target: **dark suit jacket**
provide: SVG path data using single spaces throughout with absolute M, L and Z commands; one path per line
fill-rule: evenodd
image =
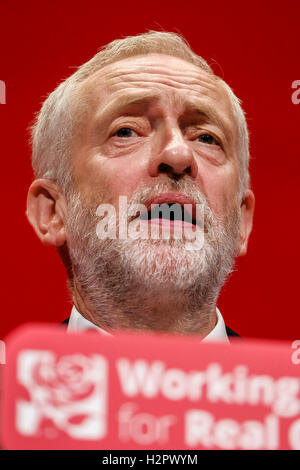
M 228 327 L 225 325 L 226 326 L 226 330 L 227 334 L 231 341 L 232 336 L 233 337 L 238 338 L 240 338 L 240 336 Z M 69 318 L 65 319 L 62 323 L 64 325 L 68 325 L 69 321 Z

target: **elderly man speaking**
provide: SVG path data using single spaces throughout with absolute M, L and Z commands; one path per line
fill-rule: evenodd
M 27 217 L 43 244 L 55 246 L 66 267 L 74 305 L 68 324 L 68 330 L 98 329 L 101 333 L 124 329 L 199 335 L 204 340 L 229 341 L 228 336 L 236 335 L 225 324 L 217 305 L 220 290 L 232 268 L 236 257 L 245 254 L 252 225 L 254 198 L 249 181 L 249 146 L 246 120 L 238 99 L 228 85 L 214 73 L 205 60 L 193 52 L 183 38 L 173 33 L 151 31 L 146 33 L 111 42 L 55 89 L 45 100 L 32 131 L 34 180 L 29 189 Z M 169 228 L 169 237 L 163 232 Z M 105 220 L 106 230 L 101 224 Z

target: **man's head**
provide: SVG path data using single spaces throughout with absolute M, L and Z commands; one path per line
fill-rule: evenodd
M 249 187 L 249 159 L 247 126 L 239 101 L 225 82 L 215 75 L 205 61 L 194 54 L 180 37 L 172 33 L 150 33 L 113 42 L 80 68 L 51 94 L 44 104 L 33 129 L 33 163 L 36 179 L 29 190 L 28 217 L 42 241 L 58 248 L 68 268 L 73 293 L 87 306 L 94 321 L 108 326 L 197 331 L 215 304 L 220 289 L 232 267 L 235 256 L 245 254 L 252 225 L 254 197 Z M 122 215 L 118 210 L 120 197 L 127 197 L 129 205 L 142 204 L 149 209 L 150 203 L 189 204 L 193 207 L 200 205 L 203 225 L 195 223 L 193 229 L 204 234 L 204 243 L 199 250 L 187 250 L 185 240 L 174 237 L 176 223 L 172 225 L 172 236 L 167 239 L 113 239 L 99 240 L 96 233 L 97 219 L 96 211 L 99 204 L 111 204 L 116 210 L 118 226 Z M 167 314 L 163 319 L 156 305 L 160 302 L 165 305 L 177 304 L 183 314 Z M 128 216 L 128 228 L 138 222 L 148 226 L 157 223 L 154 219 L 141 222 L 140 218 Z M 202 308 L 202 319 L 196 317 Z

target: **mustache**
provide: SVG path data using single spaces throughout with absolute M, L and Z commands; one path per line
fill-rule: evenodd
M 189 181 L 182 181 L 176 182 L 169 182 L 171 183 L 164 182 L 160 182 L 150 187 L 142 187 L 137 189 L 129 200 L 127 204 L 129 214 L 132 213 L 130 209 L 134 209 L 137 205 L 142 205 L 146 206 L 146 202 L 162 194 L 170 192 L 177 192 L 190 199 L 198 206 L 201 206 L 201 210 L 204 217 L 204 230 L 209 229 L 212 225 L 214 221 L 216 222 L 218 218 L 213 213 L 208 202 L 206 197 L 196 185 Z M 134 220 L 136 216 L 129 217 L 128 216 L 128 221 Z
M 192 183 L 187 181 L 175 181 L 168 183 L 164 182 L 164 183 L 161 182 L 154 185 L 155 186 L 138 188 L 133 194 L 128 203 L 129 205 L 140 204 L 145 204 L 150 199 L 160 194 L 169 192 L 174 191 L 181 193 L 191 199 L 193 199 L 196 204 L 202 204 L 210 209 L 208 202 L 206 198 L 202 192 Z

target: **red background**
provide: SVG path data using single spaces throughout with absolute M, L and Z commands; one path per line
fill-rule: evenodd
M 0 0 L 0 80 L 5 81 L 7 89 L 6 104 L 0 105 L 1 161 L 1 311 L 0 338 L 20 323 L 37 320 L 58 323 L 68 316 L 71 308 L 64 269 L 54 249 L 43 247 L 29 225 L 25 216 L 26 194 L 32 178 L 27 130 L 46 95 L 78 66 L 94 55 L 99 47 L 114 39 L 152 29 L 181 32 L 194 50 L 213 64 L 214 70 L 226 80 L 242 100 L 246 111 L 251 135 L 252 181 L 257 200 L 254 227 L 247 257 L 238 260 L 237 269 L 224 288 L 219 301 L 219 306 L 229 326 L 245 337 L 297 339 L 299 321 L 298 294 L 299 268 L 298 233 L 299 229 L 298 210 L 300 160 L 299 141 L 300 106 L 292 103 L 292 82 L 300 79 L 299 48 L 300 4 L 296 6 L 289 2 L 268 5 L 262 1 L 259 5 L 229 2 L 204 2 L 198 0 L 147 2 L 133 0 L 120 2 L 87 1 L 78 3 L 69 1 L 15 2 Z

